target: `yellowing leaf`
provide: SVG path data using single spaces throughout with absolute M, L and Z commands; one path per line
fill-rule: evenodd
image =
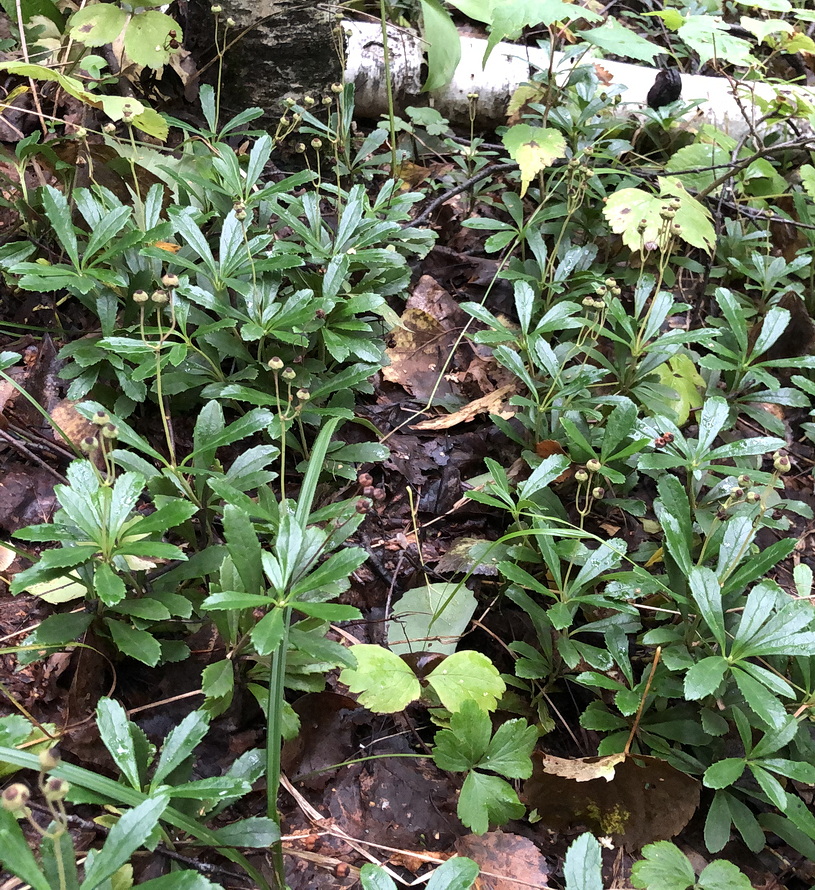
M 472 700 L 483 710 L 490 711 L 495 709 L 498 700 L 503 694 L 506 687 L 497 669 L 487 657 L 474 651 L 465 650 L 454 653 L 446 659 L 428 675 L 427 680 L 439 697 L 445 708 L 452 712 L 459 711 L 466 700 Z
M 403 709 L 420 695 L 420 685 L 416 676 L 407 663 L 394 653 L 380 646 L 368 644 L 359 644 L 349 647 L 357 662 L 356 668 L 345 668 L 340 675 L 340 681 L 348 686 L 350 691 L 358 694 L 359 701 L 363 706 L 376 713 L 392 713 Z
M 690 357 L 684 354 L 677 354 L 667 362 L 656 369 L 660 383 L 672 389 L 677 393 L 678 397 L 671 405 L 675 415 L 675 424 L 681 428 L 687 423 L 691 410 L 701 408 L 702 402 L 702 393 L 705 387 L 704 381 Z
M 621 189 L 607 199 L 603 213 L 613 231 L 622 235 L 624 243 L 633 251 L 648 251 L 665 250 L 672 238 L 678 238 L 711 254 L 715 243 L 715 231 L 711 222 L 710 212 L 702 203 L 691 196 L 678 179 L 660 177 L 658 181 L 660 191 L 658 196 L 636 188 Z M 663 218 L 666 211 L 673 215 Z
M 110 4 L 93 4 L 77 11 L 71 18 L 69 26 L 71 38 L 90 47 L 98 47 L 115 41 L 127 23 L 128 15 L 125 11 L 118 7 Z
M 36 80 L 56 82 L 65 92 L 84 103 L 98 109 L 102 109 L 112 120 L 121 120 L 124 114 L 124 106 L 129 105 L 130 111 L 134 116 L 132 122 L 134 126 L 146 133 L 162 141 L 166 139 L 169 131 L 166 121 L 154 110 L 133 98 L 113 96 L 100 96 L 85 90 L 82 82 L 74 78 L 40 65 L 18 61 L 0 62 L 0 71 L 5 71 L 25 77 L 30 77 Z
M 69 576 L 62 576 L 52 580 L 33 584 L 25 588 L 27 592 L 52 604 L 57 604 L 85 597 L 87 593 L 87 587 Z
M 529 184 L 536 175 L 560 158 L 565 157 L 566 147 L 565 139 L 560 132 L 551 128 L 534 127 L 526 124 L 518 124 L 507 130 L 503 137 L 503 142 L 513 160 L 520 165 L 522 179 L 521 198 L 525 193 Z

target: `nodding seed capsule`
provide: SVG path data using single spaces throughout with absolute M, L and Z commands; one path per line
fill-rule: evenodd
M 70 784 L 66 781 L 55 776 L 49 776 L 43 786 L 43 794 L 47 802 L 52 802 L 64 800 L 70 789 Z
M 296 376 L 296 372 L 292 368 L 288 367 L 283 370 L 281 375 L 285 380 L 289 381 L 293 380 Z
M 144 290 L 140 289 L 135 291 L 132 295 L 132 299 L 135 303 L 139 304 L 143 304 L 149 300 L 149 296 Z
M 576 471 L 575 476 L 576 481 L 581 483 L 588 481 L 589 475 L 585 470 L 581 469 Z
M 586 462 L 586 468 L 587 470 L 593 473 L 597 473 L 602 469 L 602 465 L 599 460 L 593 458 Z
M 275 356 L 268 360 L 267 365 L 271 370 L 279 370 L 283 368 L 284 362 L 279 357 Z
M 13 813 L 19 813 L 24 811 L 30 798 L 30 791 L 23 783 L 14 783 L 3 790 L 0 800 L 4 809 Z
M 59 752 L 56 746 L 51 748 L 38 754 L 38 758 L 42 772 L 48 772 L 56 767 L 60 763 L 61 759 Z

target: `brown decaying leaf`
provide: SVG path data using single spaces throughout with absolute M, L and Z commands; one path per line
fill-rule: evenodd
M 448 429 L 461 423 L 470 422 L 478 415 L 483 413 L 494 414 L 505 419 L 514 416 L 515 411 L 507 403 L 507 398 L 517 390 L 514 385 L 505 385 L 471 402 L 452 414 L 444 415 L 421 422 L 410 428 L 420 430 L 435 430 Z
M 385 380 L 398 384 L 415 397 L 424 401 L 434 396 L 440 399 L 457 393 L 458 387 L 453 387 L 448 379 L 441 375 L 455 336 L 444 329 L 437 319 L 419 308 L 407 308 L 401 318 L 402 326 L 391 333 L 391 344 L 386 351 L 391 365 L 383 367 L 382 375 Z
M 554 440 L 543 440 L 535 443 L 535 451 L 538 456 L 544 459 L 554 454 L 567 455 L 567 453 L 560 443 Z M 568 468 L 553 481 L 560 484 L 570 478 L 574 473 L 574 469 Z
M 458 855 L 467 857 L 477 862 L 482 871 L 473 886 L 478 890 L 518 890 L 522 888 L 548 888 L 548 871 L 544 857 L 532 841 L 514 834 L 496 830 L 481 836 L 469 835 L 456 839 L 455 850 Z
M 613 75 L 598 63 L 595 63 L 594 68 L 599 81 L 604 86 L 608 86 L 613 80 Z
M 76 409 L 78 402 L 67 399 L 62 399 L 50 410 L 50 416 L 53 422 L 62 433 L 55 431 L 55 438 L 60 439 L 63 432 L 73 444 L 78 447 L 86 437 L 98 437 L 100 429 L 83 417 Z M 101 468 L 105 465 L 101 450 L 97 450 L 91 459 Z
M 563 831 L 583 825 L 599 834 L 611 836 L 616 843 L 634 851 L 649 843 L 672 838 L 682 830 L 693 815 L 699 803 L 699 783 L 691 777 L 675 769 L 665 761 L 645 755 L 618 755 L 570 760 L 555 758 L 539 753 L 533 755 L 534 772 L 524 787 L 524 797 L 528 805 L 536 809 L 544 826 Z

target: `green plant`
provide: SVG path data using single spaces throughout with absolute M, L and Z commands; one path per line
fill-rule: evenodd
M 762 436 L 729 442 L 714 447 L 715 440 L 729 422 L 731 409 L 726 400 L 718 396 L 713 396 L 705 400 L 699 418 L 698 439 L 686 437 L 668 417 L 658 415 L 641 423 L 642 432 L 654 441 L 658 440 L 663 443 L 652 453 L 641 457 L 638 462 L 639 469 L 647 472 L 683 468 L 686 476 L 686 488 L 692 509 L 697 507 L 703 487 L 712 485 L 718 477 L 732 477 L 734 468 L 748 474 L 756 469 L 755 462 L 748 459 L 785 447 L 782 439 Z M 667 433 L 669 441 L 663 442 Z
M 435 869 L 427 884 L 428 890 L 466 890 L 472 886 L 479 872 L 478 864 L 464 857 L 453 857 Z M 366 890 L 396 890 L 396 885 L 385 870 L 369 863 L 363 866 L 360 872 L 361 885 Z
M 126 781 L 121 783 L 76 766 L 64 764 L 47 749 L 38 757 L 9 746 L 24 740 L 31 727 L 22 718 L 8 718 L 24 725 L 6 729 L 0 749 L 0 760 L 39 772 L 38 787 L 45 805 L 36 805 L 52 819 L 46 828 L 35 819 L 28 805 L 31 795 L 26 785 L 18 782 L 4 789 L 0 811 L 1 862 L 6 869 L 39 890 L 86 890 L 108 886 L 112 877 L 125 889 L 133 885 L 132 868 L 127 863 L 140 846 L 154 851 L 159 843 L 169 844 L 186 836 L 213 847 L 237 864 L 262 888 L 269 888 L 263 878 L 234 847 L 265 847 L 279 837 L 274 823 L 262 817 L 253 817 L 214 831 L 184 813 L 186 800 L 195 801 L 202 818 L 213 818 L 226 804 L 247 794 L 262 770 L 252 752 L 234 764 L 226 776 L 189 782 L 181 778 L 189 771 L 193 750 L 207 732 L 207 716 L 195 711 L 169 734 L 155 763 L 151 782 L 147 772 L 156 753 L 140 729 L 128 720 L 122 707 L 109 699 L 101 699 L 97 716 L 100 736 Z M 109 833 L 100 849 L 88 852 L 81 870 L 69 829 L 65 800 L 78 803 L 90 800 L 107 803 L 118 817 L 108 819 Z M 182 872 L 140 884 L 154 889 L 179 886 L 200 890 L 219 887 L 194 872 Z M 25 819 L 41 839 L 39 862 L 32 853 L 17 821 Z
M 772 306 L 768 311 L 755 338 L 751 338 L 744 312 L 731 290 L 717 287 L 716 298 L 725 323 L 717 343 L 716 354 L 705 355 L 698 361 L 701 366 L 714 372 L 710 383 L 722 380 L 730 397 L 736 399 L 741 410 L 775 435 L 783 435 L 783 424 L 762 405 L 771 404 L 808 408 L 809 401 L 799 388 L 781 386 L 776 376 L 778 370 L 792 367 L 799 368 L 815 368 L 815 359 L 811 356 L 775 359 L 763 357 L 783 335 L 790 323 L 791 313 L 784 307 Z
M 644 858 L 633 865 L 631 880 L 634 887 L 644 890 L 717 890 L 749 890 L 752 886 L 749 878 L 730 862 L 721 860 L 709 863 L 697 877 L 694 868 L 686 856 L 672 842 L 663 841 L 645 846 L 642 852 Z
M 465 772 L 466 776 L 459 797 L 457 811 L 462 823 L 478 834 L 486 833 L 491 823 L 500 825 L 513 818 L 520 818 L 525 810 L 512 787 L 506 780 L 528 778 L 532 772 L 531 753 L 538 736 L 536 728 L 519 719 L 504 721 L 493 735 L 489 714 L 474 701 L 466 701 L 450 715 L 449 728 L 436 733 L 433 759 L 439 768 L 455 772 Z
M 185 555 L 178 547 L 160 540 L 169 530 L 187 521 L 196 511 L 196 506 L 181 498 L 166 498 L 150 516 L 144 517 L 135 512 L 147 480 L 137 472 L 128 472 L 113 480 L 102 475 L 93 462 L 73 461 L 68 470 L 68 484 L 56 488 L 61 507 L 53 522 L 19 531 L 16 536 L 27 541 L 47 542 L 58 541 L 62 546 L 44 551 L 34 566 L 16 575 L 10 591 L 15 594 L 27 590 L 55 603 L 84 597 L 90 611 L 51 616 L 42 623 L 29 643 L 33 645 L 67 643 L 83 633 L 96 618 L 98 632 L 104 630 L 118 650 L 152 666 L 164 659 L 179 660 L 189 651 L 184 643 L 167 640 L 162 643 L 146 627 L 190 615 L 192 606 L 186 598 L 167 592 L 144 596 L 144 572 L 156 568 L 156 559 L 184 560 Z M 117 429 L 104 416 L 100 436 L 116 436 Z M 142 595 L 128 598 L 128 587 Z M 93 444 L 98 453 L 100 446 L 96 440 Z

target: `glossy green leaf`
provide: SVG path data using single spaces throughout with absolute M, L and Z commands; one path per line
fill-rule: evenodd
M 709 656 L 694 664 L 687 672 L 684 679 L 684 689 L 686 700 L 698 700 L 714 693 L 721 683 L 729 666 L 727 660 L 720 656 Z
M 721 597 L 721 589 L 716 575 L 709 569 L 705 567 L 694 567 L 689 574 L 689 584 L 692 595 L 701 615 L 722 651 L 727 651 L 723 611 Z
M 690 575 L 693 565 L 690 550 L 692 543 L 692 521 L 687 493 L 679 480 L 674 475 L 664 474 L 658 481 L 659 499 L 656 503 L 657 515 L 664 532 L 666 548 L 684 574 Z
M 36 890 L 52 890 L 49 882 L 41 870 L 23 834 L 19 824 L 13 814 L 0 807 L 0 861 L 5 869 L 16 876 Z
M 176 872 L 138 884 L 140 890 L 223 890 L 222 885 L 213 883 L 199 873 L 191 870 Z
M 284 621 L 284 608 L 275 607 L 262 618 L 255 626 L 249 635 L 259 655 L 268 655 L 274 652 L 283 637 L 285 632 Z
M 270 597 L 260 594 L 251 594 L 238 591 L 219 591 L 208 596 L 201 604 L 203 609 L 213 611 L 223 611 L 240 610 L 250 608 L 268 608 L 271 602 Z
M 218 776 L 211 778 L 192 781 L 168 787 L 164 786 L 165 790 L 174 798 L 178 798 L 202 801 L 208 800 L 214 796 L 237 798 L 249 793 L 252 786 L 245 780 L 239 777 L 229 776 Z
M 164 741 L 151 783 L 151 789 L 155 789 L 166 777 L 191 755 L 197 745 L 202 741 L 208 730 L 209 721 L 206 715 L 200 711 L 194 711 L 186 716 L 181 722 L 171 730 Z
M 234 674 L 235 670 L 233 661 L 229 659 L 223 659 L 206 666 L 202 672 L 202 691 L 207 698 L 220 698 L 231 694 L 234 687 Z
M 700 874 L 697 884 L 700 890 L 751 890 L 753 885 L 748 877 L 739 870 L 737 866 L 728 861 L 718 860 L 708 864 Z
M 726 788 L 734 784 L 742 775 L 746 765 L 744 758 L 725 758 L 708 767 L 704 774 L 704 784 L 708 787 L 716 789 Z
M 241 510 L 228 503 L 224 509 L 223 517 L 224 531 L 227 547 L 244 586 L 244 592 L 252 594 L 261 594 L 263 585 L 260 542 L 249 517 Z
M 360 870 L 360 879 L 363 890 L 397 890 L 396 885 L 383 869 L 370 863 L 366 863 Z
M 771 728 L 777 728 L 783 726 L 787 719 L 787 712 L 777 696 L 767 688 L 767 686 L 755 679 L 743 670 L 733 667 L 732 674 L 738 687 L 748 705 L 759 718 Z
M 96 855 L 79 890 L 94 890 L 115 873 L 147 839 L 151 834 L 168 803 L 166 795 L 147 799 L 133 809 L 125 812 L 111 829 L 103 847 Z
M 646 846 L 642 849 L 643 859 L 633 864 L 631 875 L 631 882 L 634 887 L 650 890 L 685 890 L 695 884 L 695 872 L 688 858 L 670 841 L 660 841 Z
M 126 594 L 125 584 L 119 575 L 116 575 L 108 563 L 98 563 L 94 573 L 94 588 L 97 595 L 102 602 L 109 606 L 114 606 L 125 598 Z
M 330 622 L 338 622 L 360 620 L 363 616 L 358 608 L 347 605 L 335 603 L 315 603 L 298 601 L 293 605 L 297 611 L 309 616 Z
M 467 890 L 472 887 L 480 870 L 478 864 L 469 858 L 454 856 L 435 869 L 427 884 L 427 890 Z
M 457 809 L 457 813 L 462 823 L 477 834 L 484 834 L 489 828 L 490 824 L 502 825 L 511 819 L 521 818 L 525 814 L 525 809 L 518 799 L 517 795 L 510 784 L 497 776 L 487 775 L 473 770 L 468 773 L 461 790 Z
M 136 744 L 133 737 L 131 724 L 123 707 L 116 701 L 103 696 L 97 705 L 96 720 L 101 738 L 116 764 L 134 789 L 141 788 L 140 765 L 138 761 Z
M 60 890 L 78 890 L 79 886 L 78 872 L 73 841 L 70 831 L 66 830 L 55 822 L 51 822 L 39 846 L 39 851 L 42 870 L 52 888 L 60 888 Z
M 149 632 L 137 629 L 128 624 L 111 619 L 106 617 L 105 623 L 117 648 L 124 654 L 134 658 L 152 667 L 159 663 L 161 655 L 161 647 L 158 641 Z
M 249 817 L 215 830 L 215 834 L 219 841 L 219 845 L 236 847 L 257 848 L 269 847 L 280 838 L 280 829 L 273 820 L 266 817 Z

